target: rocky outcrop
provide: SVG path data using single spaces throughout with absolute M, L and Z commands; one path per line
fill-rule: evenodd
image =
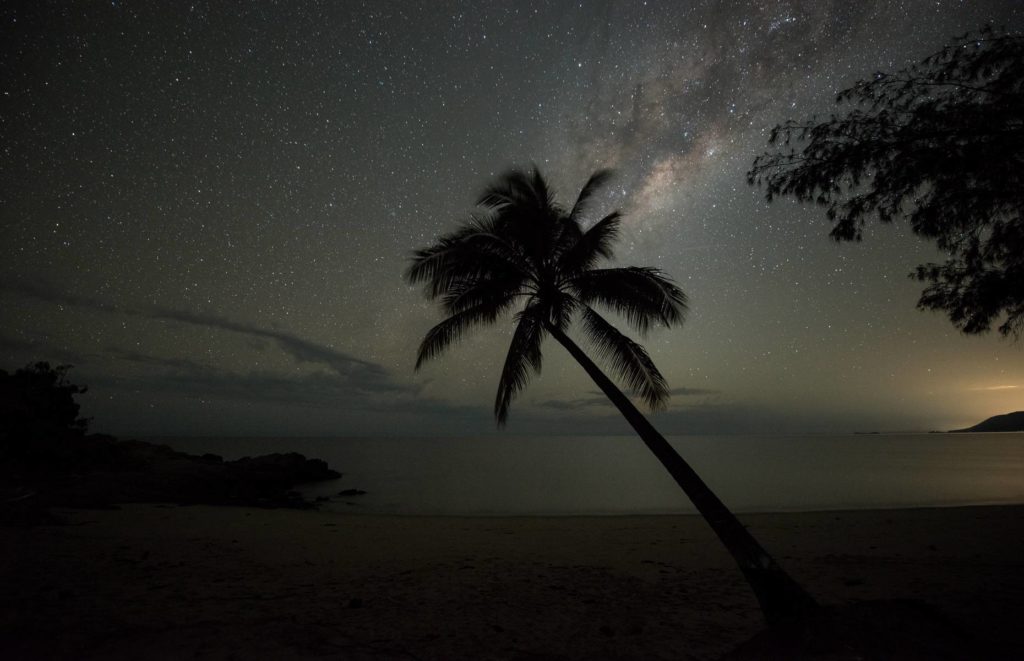
M 176 451 L 167 446 L 138 441 L 119 441 L 111 437 L 94 435 L 33 440 L 0 462 L 9 498 L 0 498 L 24 506 L 107 506 L 119 503 L 143 502 L 309 508 L 314 505 L 292 489 L 295 485 L 337 478 L 341 475 L 321 460 L 307 458 L 299 453 L 278 453 L 229 461 L 211 453 L 200 456 Z
M 954 433 L 981 432 L 1024 432 L 1024 411 L 1015 412 L 991 417 L 971 427 L 957 430 L 950 430 Z

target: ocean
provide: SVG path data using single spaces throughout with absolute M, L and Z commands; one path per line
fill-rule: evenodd
M 190 453 L 214 452 L 228 459 L 274 452 L 296 452 L 322 459 L 344 475 L 339 480 L 305 486 L 300 491 L 309 496 L 331 496 L 324 508 L 338 511 L 422 515 L 600 515 L 693 513 L 692 505 L 638 438 L 630 436 L 565 437 L 498 436 L 471 438 L 159 438 L 150 439 Z M 760 436 L 679 436 L 667 438 L 725 503 L 736 512 L 801 511 L 1024 503 L 1024 433 L 997 434 L 907 434 Z M 366 495 L 343 497 L 336 494 L 345 489 L 366 490 Z

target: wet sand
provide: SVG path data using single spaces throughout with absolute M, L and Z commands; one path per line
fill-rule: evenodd
M 61 512 L 68 525 L 0 529 L 0 658 L 107 658 L 552 659 L 713 659 L 763 628 L 756 603 L 731 560 L 699 516 L 459 518 L 356 515 L 288 510 L 134 505 L 115 510 L 69 510 Z M 865 599 L 920 599 L 935 607 L 972 635 L 1011 649 L 1024 611 L 1024 506 L 748 515 L 741 517 L 777 560 L 821 601 L 837 605 Z

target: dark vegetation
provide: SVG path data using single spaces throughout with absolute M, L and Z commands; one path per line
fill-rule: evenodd
M 310 507 L 309 503 L 291 488 L 296 484 L 337 478 L 341 475 L 317 459 L 308 459 L 297 453 L 277 454 L 227 461 L 216 455 L 193 456 L 162 445 L 133 440 L 122 441 L 106 435 L 87 433 L 88 420 L 81 418 L 75 396 L 86 392 L 86 388 L 68 382 L 69 366 L 52 367 L 43 361 L 11 373 L 0 371 L 0 519 L 9 522 L 30 522 L 44 518 L 50 506 L 105 507 L 118 503 L 149 502 L 277 507 Z
M 839 93 L 836 100 L 843 110 L 822 122 L 815 118 L 778 124 L 769 136 L 773 150 L 758 156 L 748 174 L 749 182 L 764 184 L 769 202 L 780 196 L 822 205 L 833 224 L 831 235 L 836 241 L 860 241 L 865 223 L 875 218 L 884 223 L 905 218 L 915 234 L 933 241 L 946 256 L 946 262 L 920 264 L 910 276 L 926 284 L 917 307 L 945 312 L 956 327 L 968 334 L 985 332 L 997 323 L 1000 334 L 1019 337 L 1024 329 L 1024 35 L 999 34 L 988 27 L 977 34 L 960 36 L 931 56 L 896 73 L 877 73 Z
M 80 406 L 75 400 L 75 395 L 86 393 L 88 388 L 70 383 L 66 378 L 71 366 L 62 364 L 54 368 L 45 362 L 38 362 L 9 374 L 0 369 L 0 437 L 6 443 L 9 439 L 41 437 L 51 434 L 72 435 L 83 435 L 90 421 L 79 416 Z

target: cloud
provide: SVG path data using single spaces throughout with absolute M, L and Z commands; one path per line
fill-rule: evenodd
M 389 379 L 388 374 L 382 366 L 320 344 L 310 342 L 290 333 L 235 322 L 215 315 L 203 314 L 154 306 L 147 311 L 140 312 L 139 315 L 154 319 L 167 320 L 204 327 L 230 331 L 252 337 L 273 340 L 279 348 L 300 363 L 324 364 L 337 373 L 380 383 Z
M 807 428 L 830 432 L 835 431 L 835 426 L 829 419 L 800 416 L 735 402 L 722 402 L 699 399 L 685 406 L 673 406 L 671 410 L 644 414 L 657 430 L 664 435 L 773 434 L 793 433 Z M 634 431 L 620 414 L 609 405 L 604 408 L 587 404 L 572 408 L 573 401 L 552 400 L 541 404 L 548 411 L 527 408 L 519 413 L 513 412 L 510 428 L 514 433 L 609 435 L 636 435 Z
M 586 398 L 581 398 L 569 400 L 547 400 L 536 404 L 542 408 L 546 408 L 563 411 L 568 410 L 576 410 L 598 406 L 603 407 L 610 406 L 611 403 L 603 394 L 598 397 Z
M 563 411 L 577 410 L 598 407 L 611 407 L 611 402 L 601 391 L 588 391 L 589 397 L 566 400 L 547 400 L 536 404 L 538 407 Z M 716 395 L 721 394 L 719 390 L 697 388 L 680 387 L 669 390 L 670 397 L 690 397 Z M 626 395 L 635 400 L 638 396 L 636 391 L 626 390 Z
M 77 364 L 85 362 L 89 355 L 58 346 L 44 333 L 40 333 L 40 337 L 29 340 L 4 335 L 0 335 L 0 353 L 11 358 L 16 357 L 23 360 L 26 355 L 33 362 L 40 359 L 48 360 L 52 363 L 69 364 Z M 24 365 L 15 365 L 16 369 Z
M 669 392 L 671 396 L 690 396 L 713 395 L 721 394 L 721 390 L 696 388 L 679 387 L 670 390 Z
M 349 409 L 375 409 L 380 406 L 374 397 L 380 391 L 329 372 L 316 372 L 298 375 L 285 375 L 264 371 L 255 371 L 243 374 L 196 365 L 185 367 L 179 366 L 172 371 L 131 376 L 105 376 L 91 377 L 91 382 L 111 388 L 126 390 L 137 390 L 175 395 L 196 399 L 238 400 L 253 403 L 269 402 L 294 404 L 313 408 L 338 407 Z M 151 365 L 165 365 L 172 361 L 136 356 L 135 362 Z
M 169 321 L 232 332 L 247 336 L 251 338 L 272 340 L 279 348 L 298 362 L 325 365 L 338 374 L 362 381 L 375 390 L 405 391 L 416 387 L 395 382 L 381 365 L 361 359 L 328 346 L 317 344 L 290 333 L 237 322 L 219 316 L 152 305 L 137 307 L 119 306 L 98 298 L 78 295 L 60 289 L 43 282 L 17 281 L 0 285 L 1 290 L 45 302 L 86 308 L 100 311 L 150 319 Z M 122 351 L 120 358 L 126 358 Z M 147 357 L 150 361 L 158 359 Z
M 41 280 L 28 281 L 23 279 L 0 283 L 0 292 L 8 292 L 12 294 L 55 304 L 90 308 L 106 312 L 117 312 L 133 314 L 134 311 L 123 308 L 97 298 L 74 294 Z
M 109 347 L 105 350 L 109 356 L 117 359 L 150 367 L 169 368 L 190 371 L 198 371 L 209 368 L 188 359 L 159 357 L 141 353 L 133 350 L 126 350 L 115 347 Z
M 32 350 L 36 348 L 40 343 L 0 334 L 0 351 L 7 352 Z

